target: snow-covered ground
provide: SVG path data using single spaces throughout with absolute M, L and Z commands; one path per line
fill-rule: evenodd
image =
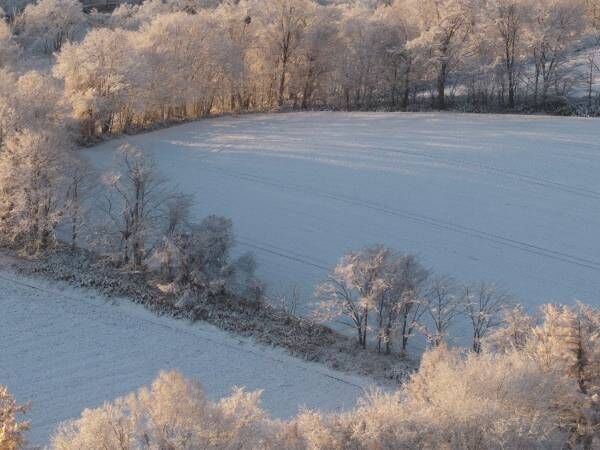
M 275 291 L 299 285 L 308 301 L 315 286 L 343 253 L 374 243 L 381 243 L 418 254 L 435 272 L 449 274 L 463 281 L 485 280 L 499 282 L 529 306 L 551 301 L 569 302 L 578 299 L 599 305 L 600 281 L 600 121 L 592 119 L 504 115 L 488 115 L 318 112 L 217 118 L 111 141 L 85 151 L 97 166 L 105 168 L 114 163 L 114 150 L 126 141 L 142 147 L 155 158 L 164 176 L 182 191 L 195 194 L 197 215 L 220 214 L 233 218 L 241 251 L 252 250 L 258 257 L 261 273 Z
M 246 386 L 249 390 L 264 389 L 263 405 L 273 416 L 282 418 L 294 415 L 301 406 L 332 411 L 352 407 L 365 388 L 372 382 L 364 378 L 342 374 L 290 357 L 283 351 L 259 346 L 247 340 L 238 339 L 205 324 L 194 324 L 155 315 L 127 301 L 109 301 L 90 292 L 21 277 L 10 272 L 0 271 L 0 384 L 6 384 L 19 402 L 31 402 L 32 409 L 28 415 L 32 428 L 29 437 L 32 444 L 44 444 L 59 421 L 79 416 L 83 408 L 99 406 L 105 401 L 127 393 L 149 382 L 163 369 L 178 369 L 188 376 L 200 380 L 209 396 L 216 399 L 228 394 L 233 386 Z

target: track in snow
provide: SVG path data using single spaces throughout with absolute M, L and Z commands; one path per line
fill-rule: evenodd
M 32 402 L 32 408 L 27 418 L 33 423 L 29 438 L 35 444 L 43 444 L 60 421 L 79 416 L 84 408 L 97 406 L 108 400 L 127 393 L 151 381 L 160 370 L 175 369 L 201 381 L 209 397 L 216 399 L 228 394 L 233 386 L 245 386 L 250 390 L 263 389 L 263 405 L 273 416 L 282 418 L 294 415 L 301 406 L 332 411 L 352 407 L 365 388 L 372 384 L 368 379 L 338 373 L 316 364 L 306 363 L 288 356 L 284 351 L 262 347 L 244 339 L 239 339 L 205 324 L 194 324 L 155 315 L 127 301 L 110 302 L 90 292 L 23 278 L 11 273 L 0 271 L 0 384 L 6 384 L 19 402 Z
M 108 142 L 86 152 L 98 167 L 107 168 L 114 160 L 113 150 L 125 141 L 140 145 L 156 159 L 163 174 L 183 191 L 196 194 L 198 216 L 215 213 L 233 217 L 240 250 L 253 250 L 258 256 L 262 274 L 276 290 L 299 284 L 307 297 L 344 252 L 378 242 L 420 254 L 426 263 L 437 272 L 450 274 L 461 280 L 488 280 L 502 283 L 524 303 L 532 306 L 545 302 L 582 300 L 597 304 L 600 289 L 600 125 L 598 120 L 531 116 L 507 116 L 448 114 L 342 113 L 312 113 L 240 116 L 208 120 Z

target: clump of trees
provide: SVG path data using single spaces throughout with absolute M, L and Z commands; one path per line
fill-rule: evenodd
M 1 80 L 13 85 L 0 84 L 0 243 L 28 255 L 41 255 L 66 244 L 73 250 L 83 247 L 94 250 L 99 256 L 107 258 L 117 267 L 140 272 L 156 272 L 161 281 L 172 284 L 172 294 L 198 299 L 208 292 L 222 296 L 233 294 L 250 298 L 255 302 L 262 299 L 261 286 L 254 275 L 255 264 L 249 254 L 236 261 L 229 255 L 234 242 L 231 220 L 212 216 L 196 224 L 191 217 L 192 199 L 174 191 L 162 177 L 153 161 L 142 149 L 126 145 L 121 147 L 113 169 L 103 174 L 97 174 L 78 158 L 74 146 L 60 120 L 63 103 L 55 81 L 33 70 L 20 76 L 0 71 Z
M 148 448 L 275 449 L 377 449 L 410 448 L 479 449 L 565 448 L 592 449 L 600 445 L 600 349 L 600 311 L 582 304 L 572 307 L 547 305 L 535 319 L 522 314 L 508 314 L 504 322 L 486 340 L 479 353 L 440 345 L 424 354 L 419 370 L 396 392 L 373 392 L 366 395 L 354 410 L 343 413 L 302 412 L 294 418 L 284 421 L 271 420 L 259 406 L 259 393 L 246 393 L 236 389 L 232 395 L 218 402 L 207 402 L 198 384 L 175 373 L 161 374 L 150 389 L 146 388 L 94 410 L 86 410 L 80 419 L 62 425 L 53 437 L 52 448 L 61 450 L 113 448 L 132 449 Z
M 479 353 L 484 339 L 498 324 L 513 301 L 510 295 L 491 283 L 459 284 L 448 276 L 432 276 L 415 255 L 399 253 L 380 245 L 350 253 L 342 258 L 327 279 L 315 291 L 319 301 L 315 315 L 317 319 L 326 322 L 341 316 L 348 318 L 356 331 L 359 345 L 366 348 L 370 338 L 375 341 L 378 352 L 391 353 L 395 342 L 400 353 L 406 352 L 409 338 L 418 332 L 423 335 L 432 346 L 438 346 L 446 341 L 451 327 L 459 317 L 464 316 L 472 331 L 472 351 Z
M 97 449 L 117 448 L 125 450 L 147 448 L 198 449 L 273 448 L 277 424 L 269 419 L 259 406 L 259 392 L 248 393 L 241 389 L 235 389 L 231 396 L 216 402 L 208 401 L 199 384 L 184 378 L 179 373 L 171 372 L 160 374 L 151 386 L 97 409 L 86 410 L 80 419 L 66 423 L 58 429 L 52 440 L 52 448 L 64 450 L 85 448 L 90 450 Z
M 374 330 L 376 335 L 378 351 L 391 352 L 394 339 L 400 331 L 400 343 L 402 351 L 406 350 L 407 343 L 415 324 L 423 311 L 423 304 L 420 298 L 420 293 L 429 273 L 418 261 L 414 255 L 397 254 L 382 246 L 376 246 L 346 255 L 335 268 L 327 281 L 317 288 L 317 296 L 321 301 L 317 310 L 317 317 L 324 321 L 343 315 L 351 319 L 357 332 L 359 345 L 366 349 L 369 334 Z M 371 324 L 376 322 L 375 329 Z

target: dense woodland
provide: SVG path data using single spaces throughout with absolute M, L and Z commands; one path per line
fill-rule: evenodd
M 580 111 L 593 111 L 599 103 L 594 80 L 599 74 L 597 53 L 586 50 L 577 60 L 577 51 L 597 47 L 600 7 L 597 0 L 407 0 L 338 2 L 324 5 L 311 0 L 253 0 L 210 2 L 197 0 L 147 1 L 140 5 L 123 4 L 111 13 L 85 13 L 77 0 L 43 0 L 27 6 L 4 0 L 8 21 L 1 25 L 2 52 L 0 62 L 7 75 L 32 77 L 32 70 L 54 88 L 47 93 L 61 99 L 60 120 L 75 119 L 81 140 L 125 132 L 173 121 L 192 119 L 219 113 L 311 108 L 409 110 L 428 108 L 456 108 L 469 111 L 549 111 L 567 113 L 575 111 L 571 98 L 583 98 Z M 5 79 L 2 85 L 13 85 L 15 80 Z
M 180 310 L 190 310 L 203 303 L 233 298 L 254 309 L 266 301 L 264 285 L 254 275 L 255 263 L 249 254 L 236 259 L 230 255 L 234 240 L 231 220 L 213 216 L 201 220 L 190 216 L 193 199 L 174 191 L 142 149 L 124 146 L 112 171 L 96 174 L 79 159 L 76 146 L 123 134 L 217 114 L 314 109 L 513 111 L 594 114 L 600 102 L 594 81 L 599 75 L 600 2 L 596 0 L 413 0 L 316 2 L 311 0 L 157 1 L 122 5 L 111 12 L 85 11 L 78 0 L 43 0 L 33 3 L 2 0 L 5 20 L 0 20 L 0 244 L 27 256 L 42 256 L 54 250 L 93 255 L 119 270 L 143 273 L 162 286 Z M 546 306 L 537 318 L 528 316 L 502 289 L 487 283 L 464 284 L 429 272 L 416 257 L 378 246 L 346 254 L 314 293 L 319 302 L 315 318 L 326 322 L 343 315 L 353 324 L 357 353 L 368 349 L 396 358 L 405 352 L 411 336 L 424 335 L 429 349 L 420 368 L 398 392 L 370 394 L 354 412 L 328 415 L 307 411 L 288 421 L 272 421 L 258 406 L 258 395 L 238 392 L 218 403 L 206 401 L 200 387 L 176 374 L 161 375 L 152 388 L 85 413 L 80 420 L 64 425 L 53 438 L 53 448 L 189 449 L 194 448 L 384 449 L 407 448 L 597 448 L 600 444 L 600 315 L 593 308 Z M 2 387 L 0 391 L 0 449 L 22 447 L 26 427 L 15 418 L 24 411 Z M 473 335 L 469 352 L 446 348 L 449 331 L 458 316 L 464 317 Z M 291 317 L 294 305 L 282 298 L 281 309 Z

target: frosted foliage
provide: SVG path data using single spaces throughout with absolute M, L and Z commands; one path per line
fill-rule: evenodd
M 65 82 L 65 96 L 73 108 L 72 114 L 82 125 L 82 137 L 87 140 L 106 134 L 116 134 L 161 123 L 194 119 L 216 113 L 269 110 L 273 108 L 298 109 L 327 106 L 350 109 L 433 107 L 443 109 L 457 104 L 457 95 L 463 97 L 461 105 L 473 108 L 515 108 L 518 103 L 545 110 L 550 100 L 561 103 L 584 85 L 580 66 L 575 69 L 566 64 L 578 40 L 588 36 L 593 13 L 581 0 L 424 0 L 399 0 L 383 2 L 355 2 L 345 5 L 304 0 L 242 0 L 238 2 L 196 1 L 192 0 L 146 1 L 140 5 L 122 4 L 109 17 L 94 12 L 84 24 L 76 0 L 45 0 L 27 7 L 17 20 L 18 36 L 27 48 L 34 46 L 59 50 L 53 73 Z M 591 108 L 597 90 L 594 85 L 597 61 L 589 61 L 588 103 Z M 59 19 L 48 12 L 49 21 L 40 19 L 53 7 L 66 13 Z M 85 36 L 81 29 L 91 29 Z
M 391 109 L 465 107 L 472 109 L 515 108 L 518 104 L 537 109 L 551 109 L 586 90 L 588 109 L 597 104 L 597 60 L 569 63 L 578 42 L 589 42 L 597 33 L 597 2 L 582 0 L 396 0 L 348 2 L 317 2 L 310 0 L 247 0 L 222 2 L 217 0 L 150 0 L 137 4 L 122 3 L 110 15 L 98 12 L 84 14 L 79 0 L 41 0 L 37 2 L 6 2 L 5 10 L 14 20 L 0 23 L 0 66 L 14 65 L 21 73 L 25 68 L 43 66 L 65 82 L 64 94 L 85 140 L 169 122 L 193 119 L 216 113 L 284 109 L 307 109 L 326 106 L 350 109 Z
M 207 400 L 198 384 L 183 378 L 179 373 L 161 373 L 149 388 L 141 388 L 137 393 L 124 397 L 95 410 L 86 410 L 80 419 L 62 425 L 53 438 L 52 447 L 57 450 L 86 449 L 92 450 L 109 448 L 130 449 L 217 449 L 221 450 L 242 448 L 255 449 L 277 448 L 272 445 L 278 426 L 267 418 L 259 407 L 260 393 L 248 393 L 235 388 L 231 396 L 216 403 Z
M 401 351 L 405 351 L 409 337 L 411 336 L 424 310 L 420 291 L 429 274 L 414 255 L 397 253 L 383 246 L 375 246 L 351 253 L 342 258 L 327 280 L 317 287 L 316 294 L 320 301 L 316 311 L 316 318 L 322 321 L 328 321 L 340 316 L 346 316 L 350 318 L 357 332 L 359 345 L 366 347 L 370 332 L 377 338 L 377 350 L 391 353 L 394 339 L 399 338 Z
M 29 427 L 27 422 L 20 421 L 18 416 L 27 412 L 27 407 L 22 405 L 18 405 L 5 386 L 0 385 L 0 449 L 5 450 L 18 450 L 25 447 L 25 434 Z
M 45 250 L 53 243 L 55 230 L 61 219 L 61 187 L 64 182 L 64 168 L 69 159 L 69 145 L 62 137 L 50 132 L 39 132 L 26 129 L 9 137 L 0 156 L 0 184 L 2 191 L 0 206 L 4 219 L 1 226 L 5 237 L 11 243 L 19 243 L 27 252 L 34 253 Z
M 61 49 L 62 45 L 67 42 L 82 37 L 86 26 L 86 20 L 83 10 L 82 3 L 77 0 L 41 0 L 36 3 L 29 4 L 17 18 L 15 26 L 19 33 L 19 38 L 24 46 L 35 52 L 50 54 Z
M 483 345 L 489 350 L 500 352 L 508 352 L 512 350 L 522 350 L 530 339 L 535 325 L 535 319 L 529 316 L 520 304 L 512 309 L 505 311 L 501 325 L 493 330 L 488 336 L 483 339 Z
M 19 76 L 6 70 L 0 70 L 0 145 L 8 137 L 26 128 L 50 131 L 59 130 L 59 123 L 64 119 L 63 96 L 56 83 L 52 78 L 37 71 L 29 71 Z M 59 131 L 64 134 L 64 129 Z

